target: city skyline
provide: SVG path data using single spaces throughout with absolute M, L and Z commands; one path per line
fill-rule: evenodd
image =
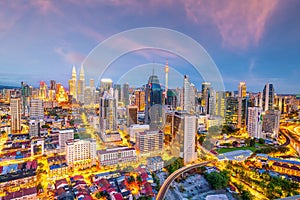
M 238 4 L 234 1 L 218 5 L 215 0 L 205 4 L 201 2 L 177 2 L 169 1 L 162 4 L 155 0 L 145 4 L 132 1 L 99 2 L 85 1 L 81 4 L 74 2 L 31 1 L 30 4 L 19 4 L 15 2 L 1 2 L 0 29 L 1 29 L 0 40 L 2 45 L 0 49 L 1 61 L 0 85 L 19 86 L 22 80 L 36 87 L 40 81 L 54 79 L 66 86 L 71 76 L 70 72 L 74 64 L 78 71 L 83 60 L 94 47 L 107 38 L 119 32 L 134 28 L 151 26 L 164 27 L 181 32 L 191 37 L 201 44 L 212 58 L 221 72 L 225 85 L 226 90 L 236 90 L 240 81 L 246 81 L 248 91 L 262 91 L 264 85 L 268 82 L 274 83 L 275 93 L 299 93 L 297 74 L 299 74 L 299 62 L 296 57 L 299 50 L 299 23 L 295 20 L 298 16 L 297 9 L 300 5 L 298 1 L 248 1 Z M 156 63 L 164 65 L 168 57 L 169 66 L 179 66 L 190 67 L 186 61 L 169 53 L 152 50 L 144 50 L 135 52 L 116 61 L 112 67 L 124 66 L 129 69 L 147 63 Z M 199 81 L 195 87 L 199 88 L 202 81 Z M 191 77 L 191 81 L 195 83 L 195 77 Z M 185 69 L 188 75 L 190 71 Z

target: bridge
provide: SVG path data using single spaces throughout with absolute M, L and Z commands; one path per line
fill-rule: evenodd
M 179 169 L 171 174 L 165 181 L 161 187 L 157 195 L 156 200 L 162 200 L 164 199 L 167 192 L 172 182 L 178 177 L 182 174 L 192 169 L 207 165 L 208 164 L 214 161 L 215 160 L 210 160 L 212 161 L 207 161 L 199 163 L 186 166 Z

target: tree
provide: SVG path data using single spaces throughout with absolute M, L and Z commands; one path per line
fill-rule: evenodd
M 264 144 L 264 142 L 265 142 L 263 138 L 259 138 L 259 144 Z
M 233 141 L 232 144 L 233 147 L 237 147 L 238 146 L 238 142 L 237 141 Z
M 254 138 L 250 140 L 250 146 L 253 147 L 255 146 L 255 138 Z
M 241 196 L 243 200 L 249 200 L 253 199 L 253 195 L 247 190 L 243 190 L 241 193 Z
M 213 172 L 205 174 L 205 177 L 212 187 L 214 189 L 221 189 L 227 187 L 229 180 L 228 171 L 224 171 L 220 172 Z
M 201 135 L 198 140 L 198 142 L 202 145 L 204 141 L 206 136 L 205 135 Z
M 96 193 L 95 197 L 98 199 L 100 199 L 106 196 L 103 191 Z
M 136 179 L 141 185 L 142 182 L 142 178 L 139 174 Z
M 123 168 L 123 171 L 128 172 L 133 172 L 134 170 L 135 169 L 131 166 L 126 166 L 128 167 Z

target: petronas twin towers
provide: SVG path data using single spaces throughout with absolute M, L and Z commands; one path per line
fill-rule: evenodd
M 83 64 L 80 69 L 79 81 L 78 79 L 77 81 L 77 75 L 75 66 L 73 66 L 72 71 L 72 79 L 69 80 L 69 89 L 70 95 L 72 95 L 74 99 L 75 99 L 80 102 L 84 102 L 84 98 L 85 82 L 85 77 Z

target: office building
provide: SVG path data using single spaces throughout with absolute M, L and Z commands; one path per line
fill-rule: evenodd
M 150 75 L 148 82 L 146 86 L 145 95 L 146 106 L 145 111 L 145 124 L 150 124 L 151 128 L 155 129 L 162 125 L 162 89 L 157 75 L 152 75 L 151 77 Z
M 129 129 L 130 141 L 135 142 L 136 142 L 136 134 L 139 132 L 143 132 L 150 129 L 150 126 L 146 124 L 141 125 L 139 124 L 134 124 L 130 126 Z
M 174 110 L 175 109 L 179 106 L 178 101 L 178 94 L 177 90 L 173 89 L 168 89 L 167 93 L 167 97 L 166 104 L 167 105 L 171 108 L 170 109 Z
M 39 137 L 40 135 L 40 122 L 36 120 L 30 120 L 29 123 L 29 133 L 30 137 Z
M 215 110 L 215 114 L 216 116 L 220 116 L 225 119 L 226 105 L 225 94 L 226 93 L 222 91 L 218 91 L 214 94 L 216 94 L 216 99 Z
M 202 84 L 202 88 L 201 93 L 202 91 L 201 103 L 201 107 L 202 107 L 205 114 L 208 114 L 209 108 L 209 103 L 210 93 L 211 83 L 207 82 L 203 82 Z
M 105 150 L 101 150 L 97 151 L 98 160 L 100 165 L 100 166 L 104 166 L 121 165 L 125 163 L 127 164 L 133 162 L 135 162 L 137 159 L 136 151 L 135 148 L 121 147 L 118 147 L 114 148 L 110 148 Z
M 196 121 L 196 116 L 192 115 L 184 115 L 184 141 L 182 141 L 184 146 L 183 153 L 184 164 L 188 164 L 193 162 L 197 160 L 196 143 L 196 134 L 197 130 Z
M 184 75 L 184 79 L 183 94 L 183 110 L 187 111 L 189 113 L 195 113 L 195 99 L 196 97 L 194 87 L 191 83 L 188 76 L 186 75 Z
M 65 147 L 66 141 L 74 139 L 74 130 L 72 129 L 67 129 L 65 130 L 59 130 L 59 145 L 61 148 Z
M 247 127 L 249 136 L 251 137 L 258 138 L 262 138 L 262 108 L 260 107 L 249 107 L 248 110 L 248 123 Z
M 148 130 L 143 132 L 138 132 L 136 135 L 136 147 L 138 148 L 141 155 L 148 155 L 161 154 L 163 149 L 164 137 L 163 139 L 164 135 L 163 132 L 154 130 L 155 131 Z
M 13 98 L 11 99 L 10 100 L 11 117 L 11 130 L 12 132 L 16 132 L 21 131 L 21 103 L 20 98 Z
M 130 84 L 126 83 L 124 85 L 123 83 L 122 94 L 122 102 L 123 102 L 125 106 L 129 105 L 129 85 Z
M 143 112 L 145 109 L 145 91 L 144 91 L 140 89 L 134 91 L 135 99 L 135 104 L 138 108 L 139 113 L 140 112 Z
M 76 164 L 84 163 L 86 165 L 92 165 L 96 164 L 97 155 L 96 144 L 96 139 L 82 140 L 76 139 L 78 140 L 70 140 L 66 141 L 65 150 L 66 148 L 66 160 L 69 167 L 71 167 Z
M 280 111 L 276 110 L 267 110 L 263 116 L 262 131 L 268 135 L 266 136 L 274 137 L 272 138 L 277 138 L 278 136 L 280 121 L 280 115 L 281 115 Z
M 246 83 L 244 82 L 240 82 L 238 88 L 238 123 L 237 127 L 240 128 L 244 127 L 245 125 L 245 109 L 243 109 L 243 101 L 246 96 Z
M 275 93 L 273 84 L 269 83 L 267 83 L 264 88 L 263 91 L 262 100 L 263 106 L 262 104 L 264 111 L 270 110 L 273 110 L 274 108 L 274 97 Z
M 127 115 L 126 114 L 127 118 L 127 126 L 129 126 L 133 124 L 137 124 L 138 122 L 137 116 L 138 114 L 138 107 L 136 106 L 127 106 L 126 110 L 127 112 L 126 111 Z
M 39 99 L 31 99 L 30 102 L 30 118 L 33 119 L 43 119 L 44 117 L 44 109 L 43 100 Z

